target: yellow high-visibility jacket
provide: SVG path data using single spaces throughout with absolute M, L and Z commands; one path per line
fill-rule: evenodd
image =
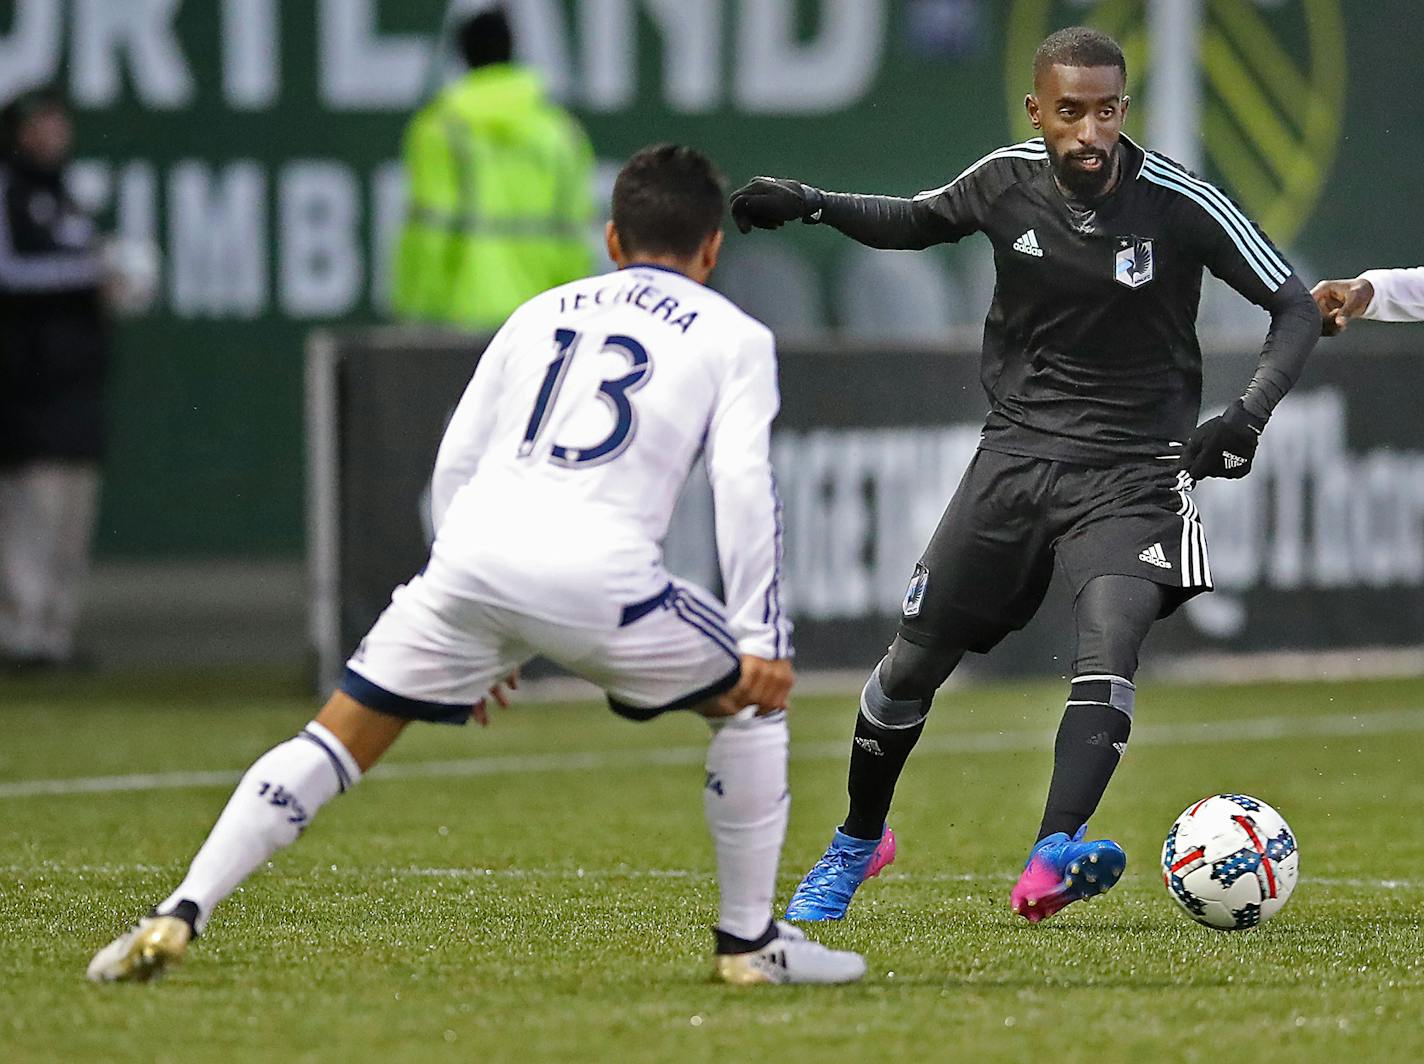
M 592 191 L 593 154 L 585 133 L 573 118 L 548 99 L 536 74 L 520 66 L 498 64 L 475 69 L 442 91 L 410 121 L 404 151 L 410 207 L 396 256 L 392 306 L 398 317 L 454 324 L 474 329 L 495 329 L 520 304 L 542 291 L 593 272 L 589 227 L 593 214 Z

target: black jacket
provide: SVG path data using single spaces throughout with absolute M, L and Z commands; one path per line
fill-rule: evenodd
M 64 191 L 61 173 L 36 170 L 11 160 L 0 162 L 0 467 L 45 458 L 91 461 L 100 458 L 103 443 L 102 390 L 111 345 L 102 296 L 102 271 L 95 224 Z

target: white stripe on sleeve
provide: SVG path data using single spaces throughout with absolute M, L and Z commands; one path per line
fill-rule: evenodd
M 922 191 L 914 197 L 916 201 L 933 198 L 947 191 L 960 181 L 991 161 L 1003 158 L 1017 158 L 1029 160 L 1043 160 L 1047 158 L 1047 151 L 1042 138 L 1035 138 L 1028 141 L 1000 148 L 979 159 L 948 183 L 938 188 Z
M 1182 171 L 1169 168 L 1149 156 L 1140 175 L 1146 180 L 1178 192 L 1196 203 L 1222 227 L 1243 257 L 1270 290 L 1275 291 L 1290 275 L 1290 271 L 1240 211 L 1220 192 L 1204 182 L 1197 182 Z

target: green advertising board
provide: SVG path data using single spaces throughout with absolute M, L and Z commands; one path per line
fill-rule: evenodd
M 148 315 L 124 322 L 112 393 L 112 443 L 99 544 L 107 555 L 294 555 L 302 550 L 302 359 L 304 338 L 315 326 L 380 320 L 389 242 L 403 211 L 397 153 L 404 119 L 450 70 L 439 46 L 441 27 L 474 3 L 433 0 L 5 0 L 0 3 L 0 94 L 51 81 L 71 95 L 81 119 L 77 187 L 121 232 L 156 243 L 164 263 L 159 301 Z M 937 0 L 511 0 L 522 51 L 587 125 L 609 178 L 621 157 L 652 140 L 688 141 L 712 152 L 734 182 L 760 172 L 792 175 L 826 187 L 907 194 L 944 183 L 992 147 L 1031 135 L 1021 111 L 1033 46 L 1051 28 L 1080 21 L 1100 25 L 1123 40 L 1132 68 L 1131 133 L 1153 146 L 1159 127 L 1190 163 L 1232 191 L 1312 277 L 1419 260 L 1424 229 L 1408 200 L 1424 160 L 1424 136 L 1389 101 L 1412 99 L 1424 80 L 1417 62 L 1416 3 L 1402 0 Z M 802 230 L 732 239 L 720 283 L 786 332 L 838 328 L 872 341 L 972 337 L 992 284 L 983 244 L 916 255 L 873 256 L 830 233 Z

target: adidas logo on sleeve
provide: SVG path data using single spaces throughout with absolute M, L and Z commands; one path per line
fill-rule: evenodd
M 1017 239 L 1012 246 L 1013 250 L 1035 257 L 1043 257 L 1044 252 L 1038 241 L 1034 229 L 1030 228 Z

